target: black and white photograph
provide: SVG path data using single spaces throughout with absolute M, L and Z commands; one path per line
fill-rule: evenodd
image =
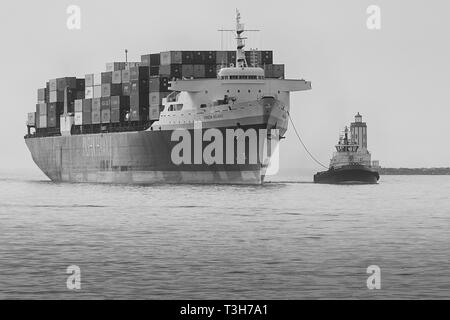
M 0 300 L 124 300 L 168 303 L 163 319 L 282 319 L 273 303 L 319 300 L 449 300 L 450 294 L 450 152 L 447 141 L 450 137 L 450 2 L 442 0 L 319 0 L 315 1 L 197 0 L 147 1 L 21 0 L 4 2 L 0 15 L 1 122 L 0 127 Z

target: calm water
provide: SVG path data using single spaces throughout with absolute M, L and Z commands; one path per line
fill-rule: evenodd
M 306 180 L 273 182 L 260 187 L 236 186 L 171 186 L 163 185 L 148 187 L 55 184 L 31 176 L 4 174 L 0 180 L 0 298 L 16 299 L 21 298 L 59 298 L 229 299 L 376 298 L 450 298 L 450 177 L 383 177 L 380 185 L 364 186 L 328 186 L 310 184 Z M 66 267 L 77 264 L 81 269 L 82 290 L 74 293 L 66 288 Z M 366 267 L 377 264 L 381 269 L 382 290 L 368 291 Z

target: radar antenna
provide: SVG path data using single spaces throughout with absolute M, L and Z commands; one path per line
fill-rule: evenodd
M 238 9 L 236 9 L 236 29 L 234 30 L 221 29 L 217 31 L 223 32 L 226 31 L 236 33 L 237 46 L 236 57 L 236 66 L 240 68 L 248 67 L 248 65 L 245 56 L 245 40 L 248 38 L 242 37 L 242 36 L 244 32 L 258 32 L 262 30 L 247 30 L 245 29 L 245 25 L 240 22 L 241 20 L 241 15 Z

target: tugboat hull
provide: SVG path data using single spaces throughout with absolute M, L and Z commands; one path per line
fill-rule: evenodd
M 331 169 L 327 171 L 317 173 L 314 177 L 314 182 L 324 184 L 376 184 L 380 177 L 378 172 L 370 168 L 363 166 L 356 166 L 347 166 L 337 169 Z

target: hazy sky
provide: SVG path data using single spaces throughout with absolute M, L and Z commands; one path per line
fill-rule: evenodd
M 313 91 L 294 93 L 291 100 L 291 114 L 306 143 L 317 157 L 328 164 L 340 131 L 359 111 L 368 123 L 368 143 L 374 159 L 379 159 L 384 166 L 450 166 L 450 150 L 447 146 L 447 140 L 450 136 L 450 34 L 450 2 L 446 0 L 422 1 L 401 0 L 389 1 L 341 0 L 215 1 L 211 0 L 171 1 L 91 1 L 51 1 L 47 0 L 29 1 L 16 0 L 4 2 L 0 17 L 0 29 L 2 45 L 0 54 L 2 111 L 0 131 L 1 168 L 26 168 L 35 166 L 24 143 L 26 113 L 35 109 L 37 87 L 43 87 L 48 79 L 103 71 L 105 62 L 123 60 L 123 49 L 128 48 L 130 60 L 139 60 L 141 54 L 168 50 L 221 49 L 221 34 L 216 30 L 222 27 L 234 28 L 235 8 L 239 8 L 247 27 L 262 29 L 260 34 L 249 34 L 249 46 L 274 50 L 275 63 L 286 63 L 287 78 L 304 78 L 313 82 Z M 316 168 L 301 148 L 291 129 L 282 145 L 282 168 Z M 80 6 L 82 23 L 80 31 L 69 31 L 66 26 L 67 7 L 72 4 Z M 381 31 L 371 31 L 366 28 L 367 15 L 366 10 L 369 5 L 381 6 Z M 229 36 L 225 36 L 224 49 L 235 49 Z

